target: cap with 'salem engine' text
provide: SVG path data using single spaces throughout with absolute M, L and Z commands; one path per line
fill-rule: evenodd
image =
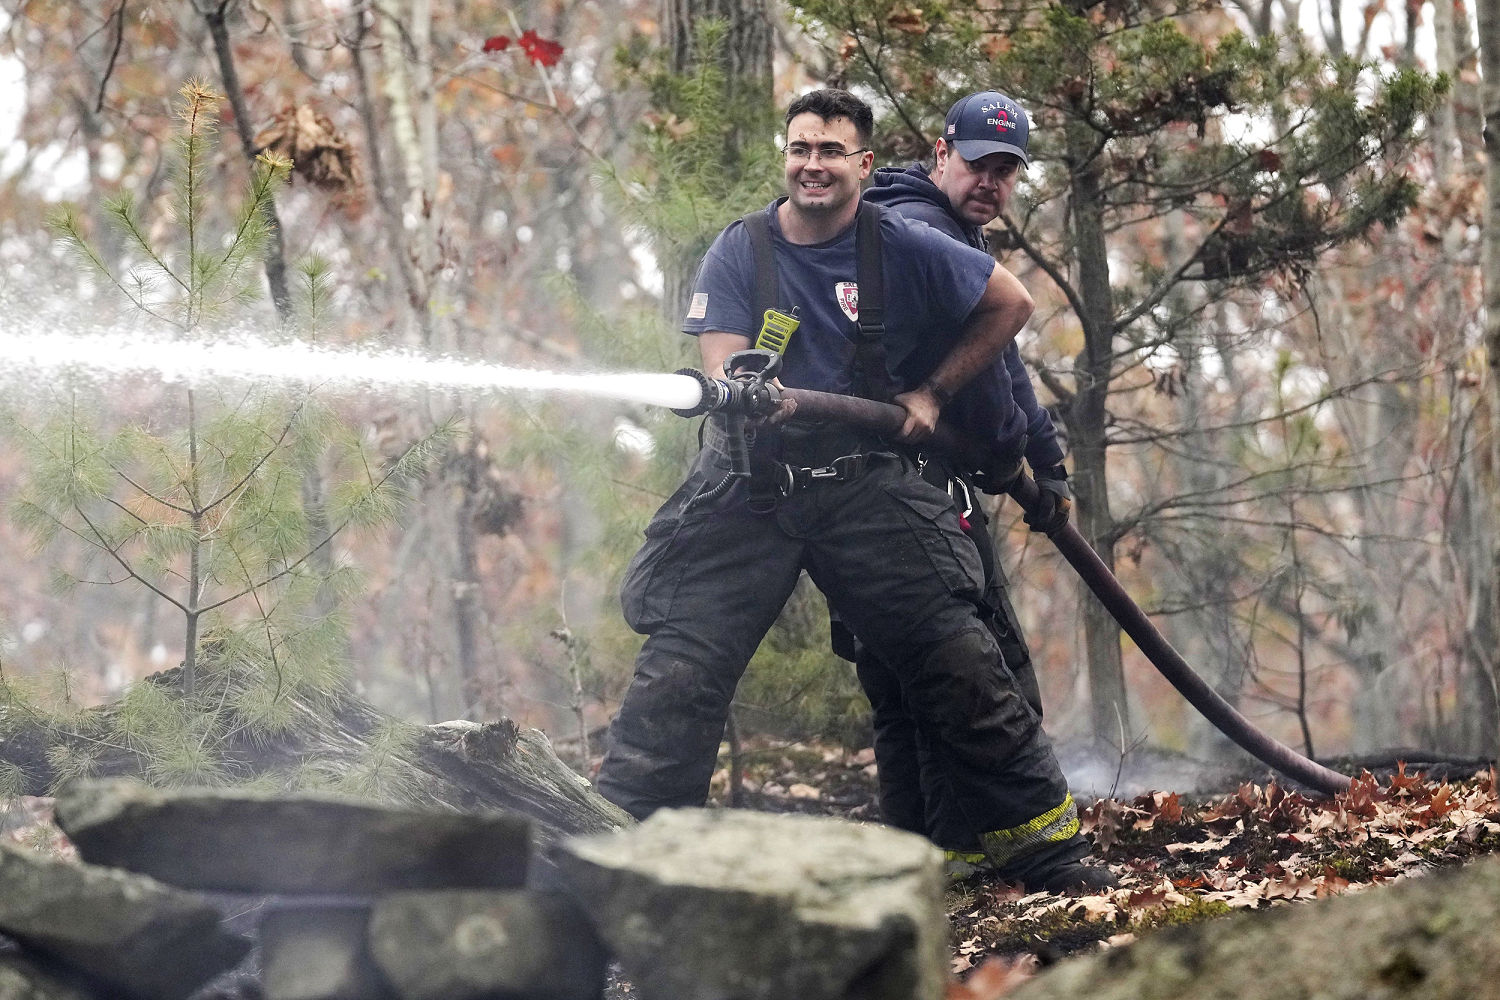
M 1023 165 L 1030 165 L 1027 149 L 1029 137 L 1029 120 L 1024 110 L 1013 99 L 992 91 L 971 94 L 957 101 L 948 112 L 942 137 L 964 160 L 973 161 L 994 153 L 1009 153 L 1019 157 Z

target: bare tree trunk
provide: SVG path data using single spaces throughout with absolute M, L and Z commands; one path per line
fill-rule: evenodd
M 408 26 L 405 31 L 398 15 L 403 5 L 395 0 L 382 8 L 377 23 L 380 38 L 385 96 L 390 108 L 390 135 L 396 150 L 403 180 L 401 246 L 413 264 L 407 277 L 413 279 L 409 302 L 425 345 L 431 347 L 436 339 L 431 313 L 432 284 L 437 253 L 433 224 L 436 190 L 427 184 L 428 175 L 437 173 L 435 165 L 424 162 L 425 145 L 417 124 L 417 111 L 413 108 L 414 84 L 407 69 L 411 62 L 421 63 L 429 54 L 424 51 L 416 52 L 413 60 L 408 60 L 408 38 L 414 45 L 417 36 L 427 37 L 431 30 Z
M 1500 441 L 1500 163 L 1496 163 L 1500 155 L 1500 0 L 1478 0 L 1479 47 L 1483 79 L 1484 137 L 1486 152 L 1486 203 L 1482 262 L 1485 314 L 1485 339 L 1487 354 L 1487 387 L 1490 403 L 1488 498 L 1489 538 L 1497 539 L 1496 526 L 1500 524 Z M 1492 554 L 1489 608 L 1480 610 L 1491 622 L 1491 635 L 1498 631 L 1492 623 L 1500 622 L 1500 543 L 1495 543 Z M 1500 742 L 1499 733 L 1493 738 Z
M 1327 19 L 1325 24 L 1320 10 L 1320 16 L 1325 44 L 1332 56 L 1339 57 L 1346 55 L 1346 45 L 1343 37 L 1342 0 L 1318 0 L 1321 8 L 1326 11 Z
M 209 28 L 219 66 L 221 78 L 235 119 L 235 127 L 249 168 L 254 171 L 257 153 L 252 121 L 235 65 L 227 23 L 227 13 L 234 0 L 220 0 L 197 7 Z M 273 302 L 279 318 L 284 322 L 289 320 L 292 308 L 286 273 L 285 254 L 280 223 L 273 196 L 268 192 L 265 210 L 270 223 L 266 253 L 265 268 Z
M 1456 745 L 1450 748 L 1460 752 L 1494 756 L 1500 748 L 1500 694 L 1495 687 L 1500 666 L 1500 638 L 1495 629 L 1496 618 L 1487 612 L 1494 607 L 1494 582 L 1490 573 L 1495 542 L 1491 525 L 1492 491 L 1483 485 L 1483 461 L 1476 457 L 1465 462 L 1456 475 L 1450 505 L 1444 520 L 1449 554 L 1457 578 L 1463 582 L 1466 613 L 1460 624 L 1463 674 L 1460 680 Z
M 365 133 L 369 183 L 388 237 L 382 242 L 401 279 L 408 314 L 417 323 L 422 341 L 427 342 L 431 335 L 425 332 L 426 314 L 426 285 L 415 269 L 411 256 L 407 249 L 403 222 L 399 206 L 401 198 L 393 193 L 393 182 L 386 167 L 383 131 L 378 123 L 374 82 L 365 47 L 370 43 L 369 12 L 361 8 L 350 14 L 349 35 L 343 41 L 349 50 L 359 96 L 359 114 Z
M 728 114 L 736 115 L 743 109 L 771 103 L 772 66 L 772 27 L 766 0 L 661 0 L 660 19 L 663 45 L 667 49 L 669 70 L 675 74 L 689 74 L 707 58 L 717 58 L 724 75 L 724 106 Z M 661 261 L 664 280 L 662 307 L 667 319 L 675 324 L 682 319 L 696 263 L 696 254 Z M 697 32 L 700 22 L 709 19 L 722 20 L 728 28 L 720 54 L 699 52 Z M 765 141 L 762 135 L 742 136 L 736 130 L 727 137 L 723 160 L 726 171 L 737 171 L 744 142 Z
M 1482 452 L 1467 448 L 1468 434 L 1455 429 L 1452 453 L 1459 456 L 1444 524 L 1453 574 L 1462 583 L 1466 613 L 1461 623 L 1459 695 L 1453 750 L 1492 755 L 1500 750 L 1500 701 L 1496 694 L 1497 646 L 1493 557 L 1500 552 L 1496 520 L 1492 515 L 1493 479 L 1485 473 L 1491 467 Z M 1454 80 L 1454 91 L 1434 115 L 1432 140 L 1436 184 L 1443 187 L 1465 179 L 1470 159 L 1467 152 L 1479 138 L 1472 110 L 1480 101 L 1474 87 L 1464 81 L 1464 69 L 1473 69 L 1467 12 L 1456 4 L 1434 3 L 1433 10 L 1438 70 Z M 1444 329 L 1463 329 L 1461 282 L 1449 265 L 1442 276 L 1447 314 Z M 1458 260 L 1463 242 L 1459 227 L 1451 225 L 1443 234 L 1444 260 Z M 1454 415 L 1452 427 L 1469 425 L 1472 412 Z M 1495 287 L 1488 270 L 1483 276 L 1486 289 Z M 1486 220 L 1485 236 L 1494 234 L 1492 218 Z M 1481 409 L 1490 404 L 1482 398 L 1475 401 Z
M 1173 621 L 1163 622 L 1163 628 L 1188 661 L 1201 667 L 1217 692 L 1238 709 L 1248 671 L 1247 657 L 1236 630 L 1234 584 L 1243 572 L 1232 540 L 1219 531 L 1204 527 L 1183 543 L 1181 557 L 1173 560 L 1183 577 L 1181 601 L 1195 610 L 1179 617 L 1176 629 Z M 1179 488 L 1194 496 L 1209 496 L 1226 486 L 1227 472 L 1209 457 L 1226 454 L 1225 433 L 1215 428 L 1201 402 L 1212 392 L 1212 378 L 1203 372 L 1206 339 L 1224 326 L 1223 310 L 1210 307 L 1202 313 L 1203 335 L 1190 332 L 1174 341 L 1180 354 L 1184 386 L 1179 398 L 1177 423 L 1182 429 L 1182 449 L 1171 449 Z M 1184 722 L 1193 756 L 1216 760 L 1231 751 L 1231 741 L 1195 712 Z M 1172 260 L 1180 256 L 1186 243 L 1181 232 L 1181 218 L 1166 219 L 1167 254 Z M 1238 384 L 1232 351 L 1222 342 L 1215 346 L 1224 369 L 1221 377 Z M 1244 419 L 1242 391 L 1227 393 L 1232 411 L 1217 418 L 1233 425 Z M 1179 313 L 1188 314 L 1185 289 L 1173 294 L 1182 306 Z
M 466 716 L 472 718 L 488 718 L 494 699 L 482 671 L 478 651 L 478 639 L 484 618 L 480 597 L 481 589 L 478 567 L 476 517 L 478 500 L 481 494 L 483 451 L 477 438 L 471 438 L 468 446 L 455 457 L 459 465 L 455 477 L 458 490 L 454 524 L 456 555 L 452 585 L 457 658 Z
M 1115 569 L 1114 550 L 1117 527 L 1109 507 L 1107 468 L 1108 393 L 1113 372 L 1114 319 L 1108 260 L 1093 134 L 1077 124 L 1070 126 L 1066 139 L 1070 161 L 1075 165 L 1072 180 L 1072 210 L 1084 346 L 1075 363 L 1077 391 L 1065 414 L 1072 445 L 1080 531 L 1111 572 Z M 1120 627 L 1091 593 L 1081 593 L 1091 704 L 1091 727 L 1094 738 L 1112 745 L 1122 737 L 1128 742 L 1133 736 L 1124 680 Z
M 438 125 L 431 65 L 433 12 L 431 0 L 394 0 L 381 7 L 377 25 L 380 38 L 385 98 L 389 106 L 390 134 L 404 180 L 401 239 L 411 264 L 407 278 L 411 310 L 426 349 L 449 351 L 455 348 L 454 322 L 439 320 L 439 233 L 440 227 Z M 476 441 L 457 459 L 462 463 L 452 481 L 459 489 L 452 511 L 453 545 L 446 570 L 451 598 L 453 640 L 462 696 L 467 712 L 484 713 L 492 701 L 488 679 L 482 676 L 477 647 L 485 622 L 480 599 L 474 521 L 480 478 L 476 464 L 483 461 Z M 437 423 L 437 414 L 429 410 L 429 421 Z M 446 483 L 437 483 L 435 489 L 446 491 Z
M 1351 461 L 1359 462 L 1361 480 L 1350 492 L 1363 530 L 1352 546 L 1366 580 L 1362 588 L 1367 620 L 1348 637 L 1360 683 L 1353 699 L 1354 722 L 1350 748 L 1355 752 L 1377 751 L 1401 744 L 1400 699 L 1394 693 L 1402 671 L 1400 611 L 1404 591 L 1412 585 L 1409 573 L 1401 571 L 1419 558 L 1410 539 L 1420 535 L 1411 503 L 1389 485 L 1401 481 L 1413 451 L 1413 435 L 1417 420 L 1412 393 L 1379 375 L 1412 369 L 1420 362 L 1404 339 L 1365 333 L 1342 305 L 1348 300 L 1337 280 L 1326 300 L 1337 313 L 1327 326 L 1336 343 L 1326 359 L 1331 371 L 1345 367 L 1343 383 L 1364 386 L 1334 402 L 1334 409 L 1351 447 Z M 1376 272 L 1385 271 L 1388 265 L 1376 261 Z
M 696 33 L 698 22 L 711 18 L 725 21 L 728 31 L 727 43 L 722 54 L 722 65 L 725 75 L 725 97 L 734 102 L 749 96 L 759 99 L 768 98 L 772 61 L 772 28 L 766 5 L 762 2 L 743 2 L 739 0 L 662 0 L 660 8 L 662 44 L 668 50 L 668 64 L 673 72 L 683 73 L 699 63 L 705 54 L 698 51 Z

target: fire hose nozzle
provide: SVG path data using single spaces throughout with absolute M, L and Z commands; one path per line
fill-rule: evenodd
M 720 380 L 711 379 L 699 370 L 691 368 L 682 368 L 675 371 L 674 374 L 692 378 L 699 383 L 701 394 L 699 402 L 694 406 L 686 408 L 672 408 L 672 412 L 680 416 L 689 418 L 720 409 L 723 404 L 724 388 Z
M 688 376 L 698 381 L 702 394 L 698 405 L 688 408 L 673 408 L 673 412 L 685 417 L 693 417 L 704 413 L 717 412 L 750 417 L 767 415 L 779 405 L 782 393 L 771 381 L 780 370 L 780 355 L 761 348 L 732 353 L 724 362 L 726 379 L 714 379 L 697 370 L 689 368 L 679 369 L 675 374 Z

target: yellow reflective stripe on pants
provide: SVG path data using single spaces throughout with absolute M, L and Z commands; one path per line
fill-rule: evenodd
M 987 832 L 980 835 L 980 843 L 990 860 L 997 868 L 1048 844 L 1067 841 L 1080 831 L 1076 804 L 1069 793 L 1062 803 L 1053 809 L 1017 827 Z

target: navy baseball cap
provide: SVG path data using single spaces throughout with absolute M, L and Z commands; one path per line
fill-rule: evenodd
M 995 153 L 1008 153 L 1018 156 L 1023 165 L 1029 166 L 1027 147 L 1029 136 L 1029 120 L 1024 110 L 1013 99 L 992 91 L 971 94 L 957 101 L 948 112 L 942 138 L 968 162 Z

